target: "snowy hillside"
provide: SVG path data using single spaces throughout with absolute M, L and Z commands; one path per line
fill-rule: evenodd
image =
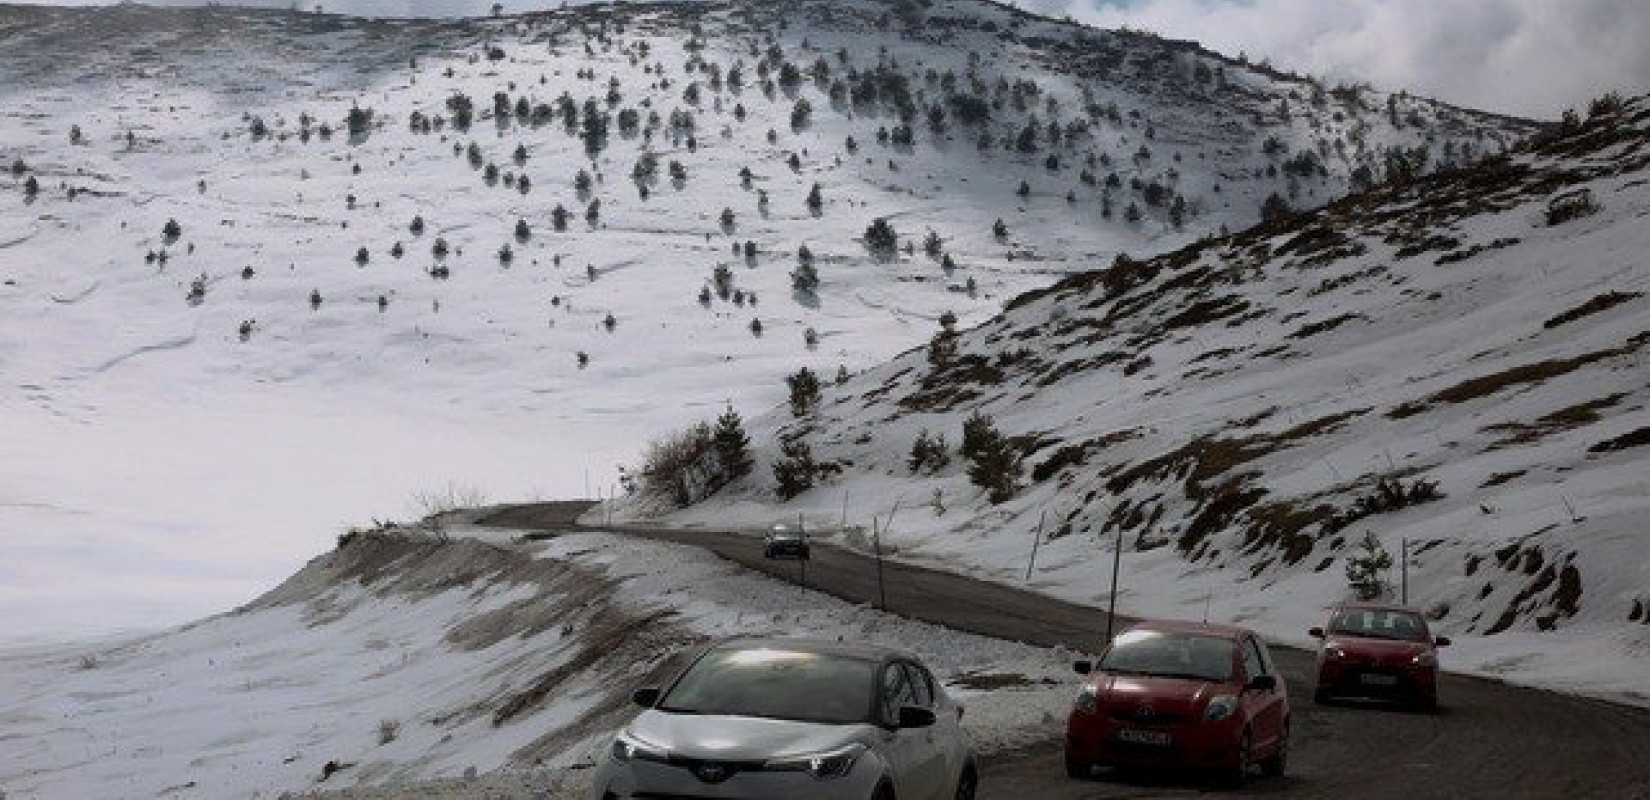
M 827 377 L 864 369 L 929 338 L 949 312 L 965 327 L 991 318 L 1008 298 L 1128 253 L 1140 258 L 1259 220 L 1263 204 L 1313 207 L 1367 181 L 1477 160 L 1534 131 L 1532 124 L 1354 87 L 1329 87 L 1146 35 L 1089 30 L 977 1 L 621 4 L 476 21 L 361 20 L 320 14 L 225 9 L 0 7 L 0 400 L 1 404 L 0 526 L 15 570 L 0 587 L 9 636 L 55 636 L 172 623 L 230 606 L 285 576 L 347 524 L 406 515 L 408 494 L 449 486 L 507 499 L 611 492 L 617 468 L 656 437 L 732 404 L 751 413 L 782 400 L 785 375 L 804 365 Z M 864 238 L 874 218 L 891 222 L 895 247 L 877 252 Z
M 291 792 L 492 773 L 484 780 L 513 788 L 511 796 L 576 797 L 592 757 L 632 710 L 630 691 L 679 670 L 698 645 L 739 634 L 844 637 L 902 647 L 922 656 L 968 707 L 965 724 L 984 753 L 1034 740 L 1070 700 L 1061 654 L 907 621 L 757 576 L 698 549 L 592 534 L 512 546 L 506 533 L 452 526 L 441 538 L 417 529 L 365 535 L 316 560 L 277 589 L 238 611 L 137 641 L 0 655 L 8 689 L 0 702 L 0 773 L 8 796 L 33 798 L 152 797 L 272 798 Z
M 1031 583 L 1052 593 L 1093 602 L 1106 596 L 1116 536 L 1123 535 L 1121 605 L 1130 612 L 1234 620 L 1296 643 L 1349 588 L 1345 566 L 1371 534 L 1396 561 L 1410 545 L 1409 597 L 1456 640 L 1445 666 L 1637 701 L 1650 701 L 1644 658 L 1650 653 L 1650 545 L 1641 516 L 1650 511 L 1646 292 L 1650 292 L 1650 100 L 1600 104 L 1574 128 L 1476 168 L 1386 186 L 1315 211 L 1149 259 L 1126 259 L 1013 299 L 1004 315 L 932 342 L 824 392 L 809 412 L 776 409 L 748 426 L 761 451 L 754 474 L 674 520 L 835 518 L 847 496 L 861 515 L 904 509 L 883 538 L 907 558 L 939 561 L 1022 581 L 1041 519 L 1046 537 Z M 798 460 L 778 450 L 779 441 L 807 444 L 819 470 L 814 487 L 781 504 L 772 464 Z M 912 446 L 923 434 L 945 436 L 949 464 L 912 469 Z M 966 419 L 975 414 L 978 458 L 958 455 Z M 970 481 L 970 469 L 994 462 L 1000 481 Z M 657 510 L 658 499 L 629 502 L 630 514 Z M 1396 566 L 1384 575 L 1401 594 L 1402 572 Z

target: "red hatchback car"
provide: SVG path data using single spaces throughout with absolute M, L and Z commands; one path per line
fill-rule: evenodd
M 1327 628 L 1312 628 L 1309 635 L 1322 640 L 1317 659 L 1318 669 L 1314 700 L 1322 704 L 1336 696 L 1409 701 L 1429 710 L 1437 707 L 1437 648 L 1451 643 L 1447 637 L 1433 637 L 1423 615 L 1411 608 L 1377 603 L 1350 603 L 1334 608 Z
M 1089 677 L 1068 719 L 1065 754 L 1068 776 L 1087 777 L 1095 766 L 1183 769 L 1218 778 L 1230 785 L 1242 785 L 1257 762 L 1265 776 L 1283 775 L 1287 764 L 1290 712 L 1286 688 L 1263 641 L 1249 629 L 1187 622 L 1155 621 L 1137 624 L 1116 638 L 1096 663 L 1077 661 L 1076 671 Z

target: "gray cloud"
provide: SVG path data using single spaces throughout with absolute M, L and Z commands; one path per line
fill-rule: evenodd
M 1650 92 L 1650 17 L 1642 0 L 1128 0 L 1014 0 L 1021 8 L 1103 27 L 1131 26 L 1179 39 L 1192 39 L 1222 53 L 1269 59 L 1275 66 L 1320 75 L 1336 81 L 1367 81 L 1386 91 L 1402 89 L 1465 106 L 1547 119 L 1608 91 Z

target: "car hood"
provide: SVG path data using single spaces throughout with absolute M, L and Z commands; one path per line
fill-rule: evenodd
M 1334 635 L 1325 640 L 1325 646 L 1338 648 L 1350 659 L 1379 664 L 1403 665 L 1419 654 L 1431 651 L 1432 647 L 1428 643 L 1402 640 L 1374 639 L 1341 635 Z
M 672 754 L 689 758 L 731 761 L 758 761 L 779 757 L 830 751 L 862 738 L 872 726 L 861 724 L 827 724 L 737 716 L 686 714 L 648 710 L 639 715 L 626 729 L 629 734 L 650 744 L 663 748 Z
M 1234 689 L 1228 684 L 1191 679 L 1102 674 L 1094 682 L 1101 705 L 1137 716 L 1167 716 L 1174 715 L 1192 717 L 1199 715 L 1210 699 L 1217 695 L 1234 693 Z M 1142 714 L 1148 706 L 1151 712 Z

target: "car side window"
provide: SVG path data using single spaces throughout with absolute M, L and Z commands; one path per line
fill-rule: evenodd
M 925 669 L 915 664 L 907 663 L 903 667 L 907 671 L 912 691 L 913 700 L 910 704 L 925 708 L 931 708 L 934 703 L 934 694 L 932 678 Z
M 1252 640 L 1260 656 L 1263 665 L 1267 674 L 1277 674 L 1276 664 L 1272 658 L 1268 647 L 1263 640 L 1257 638 Z
M 1270 674 L 1257 649 L 1256 642 L 1253 638 L 1246 638 L 1241 647 L 1245 671 L 1247 679 L 1252 680 L 1257 676 Z
M 886 666 L 883 676 L 881 691 L 882 716 L 885 722 L 892 724 L 898 720 L 900 708 L 907 705 L 916 705 L 909 677 L 903 665 L 896 663 L 891 663 Z

